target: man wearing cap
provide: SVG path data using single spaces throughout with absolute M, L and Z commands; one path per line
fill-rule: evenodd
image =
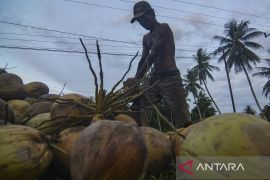
M 133 104 L 131 108 L 135 111 L 145 111 L 151 109 L 151 105 L 163 99 L 165 101 L 173 115 L 177 127 L 183 127 L 188 122 L 190 122 L 190 116 L 185 98 L 185 95 L 181 77 L 175 61 L 175 47 L 173 34 L 168 24 L 164 23 L 160 23 L 156 20 L 155 13 L 148 2 L 144 1 L 140 1 L 134 5 L 133 12 L 134 10 L 134 16 L 131 21 L 132 24 L 136 21 L 144 28 L 149 31 L 143 38 L 143 50 L 141 59 L 138 66 L 135 78 L 130 78 L 125 82 L 128 83 L 140 81 L 153 64 L 154 71 L 150 78 L 150 86 L 154 84 L 156 85 L 147 91 L 144 95 L 135 102 Z M 148 126 L 148 122 L 142 113 L 137 113 L 134 117 L 142 126 Z

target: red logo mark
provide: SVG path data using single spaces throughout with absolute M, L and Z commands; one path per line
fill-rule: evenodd
M 189 171 L 192 170 L 192 166 L 193 160 L 190 160 L 184 163 L 179 165 L 178 168 L 184 172 L 189 173 L 187 174 L 193 175 L 193 172 L 191 171 Z M 190 170 L 186 169 L 185 170 L 184 166 L 188 165 L 189 165 L 189 167 Z

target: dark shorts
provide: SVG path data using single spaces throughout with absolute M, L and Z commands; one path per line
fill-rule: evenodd
M 155 74 L 150 78 L 149 87 L 157 82 L 157 84 L 152 88 L 146 91 L 144 95 L 139 98 L 136 103 L 134 103 L 132 108 L 136 110 L 143 111 L 147 111 L 152 109 L 151 104 L 159 103 L 163 99 L 166 103 L 172 114 L 175 121 L 177 127 L 183 126 L 186 122 L 190 120 L 190 115 L 186 101 L 185 94 L 182 82 L 179 71 L 168 71 L 170 72 Z M 142 113 L 136 117 L 140 120 L 141 125 L 148 126 L 148 121 Z

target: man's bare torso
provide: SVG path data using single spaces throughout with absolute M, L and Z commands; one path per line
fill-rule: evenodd
M 143 47 L 145 52 L 149 53 L 152 51 L 156 56 L 154 63 L 155 72 L 159 73 L 160 72 L 164 72 L 177 69 L 175 59 L 175 47 L 173 34 L 170 28 L 167 24 L 163 23 L 164 24 L 159 24 L 154 30 L 148 33 L 144 36 L 143 43 Z

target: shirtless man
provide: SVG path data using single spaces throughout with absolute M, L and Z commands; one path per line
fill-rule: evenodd
M 175 47 L 173 34 L 168 24 L 164 23 L 159 23 L 156 19 L 154 11 L 148 2 L 144 1 L 140 1 L 134 5 L 133 12 L 134 10 L 134 16 L 131 21 L 131 23 L 138 21 L 141 26 L 150 32 L 143 36 L 143 50 L 141 59 L 138 65 L 137 72 L 135 78 L 129 78 L 127 82 L 137 81 L 143 78 L 143 77 L 152 65 L 154 66 L 154 71 L 150 79 L 150 85 L 158 82 L 155 86 L 149 90 L 138 100 L 132 105 L 132 109 L 136 111 L 145 111 L 151 109 L 151 105 L 163 99 L 167 104 L 173 115 L 177 127 L 183 127 L 186 123 L 190 121 L 190 115 L 188 110 L 181 78 L 180 73 L 176 65 L 175 58 Z M 138 114 L 134 117 L 142 126 L 148 126 L 148 122 L 142 114 Z

